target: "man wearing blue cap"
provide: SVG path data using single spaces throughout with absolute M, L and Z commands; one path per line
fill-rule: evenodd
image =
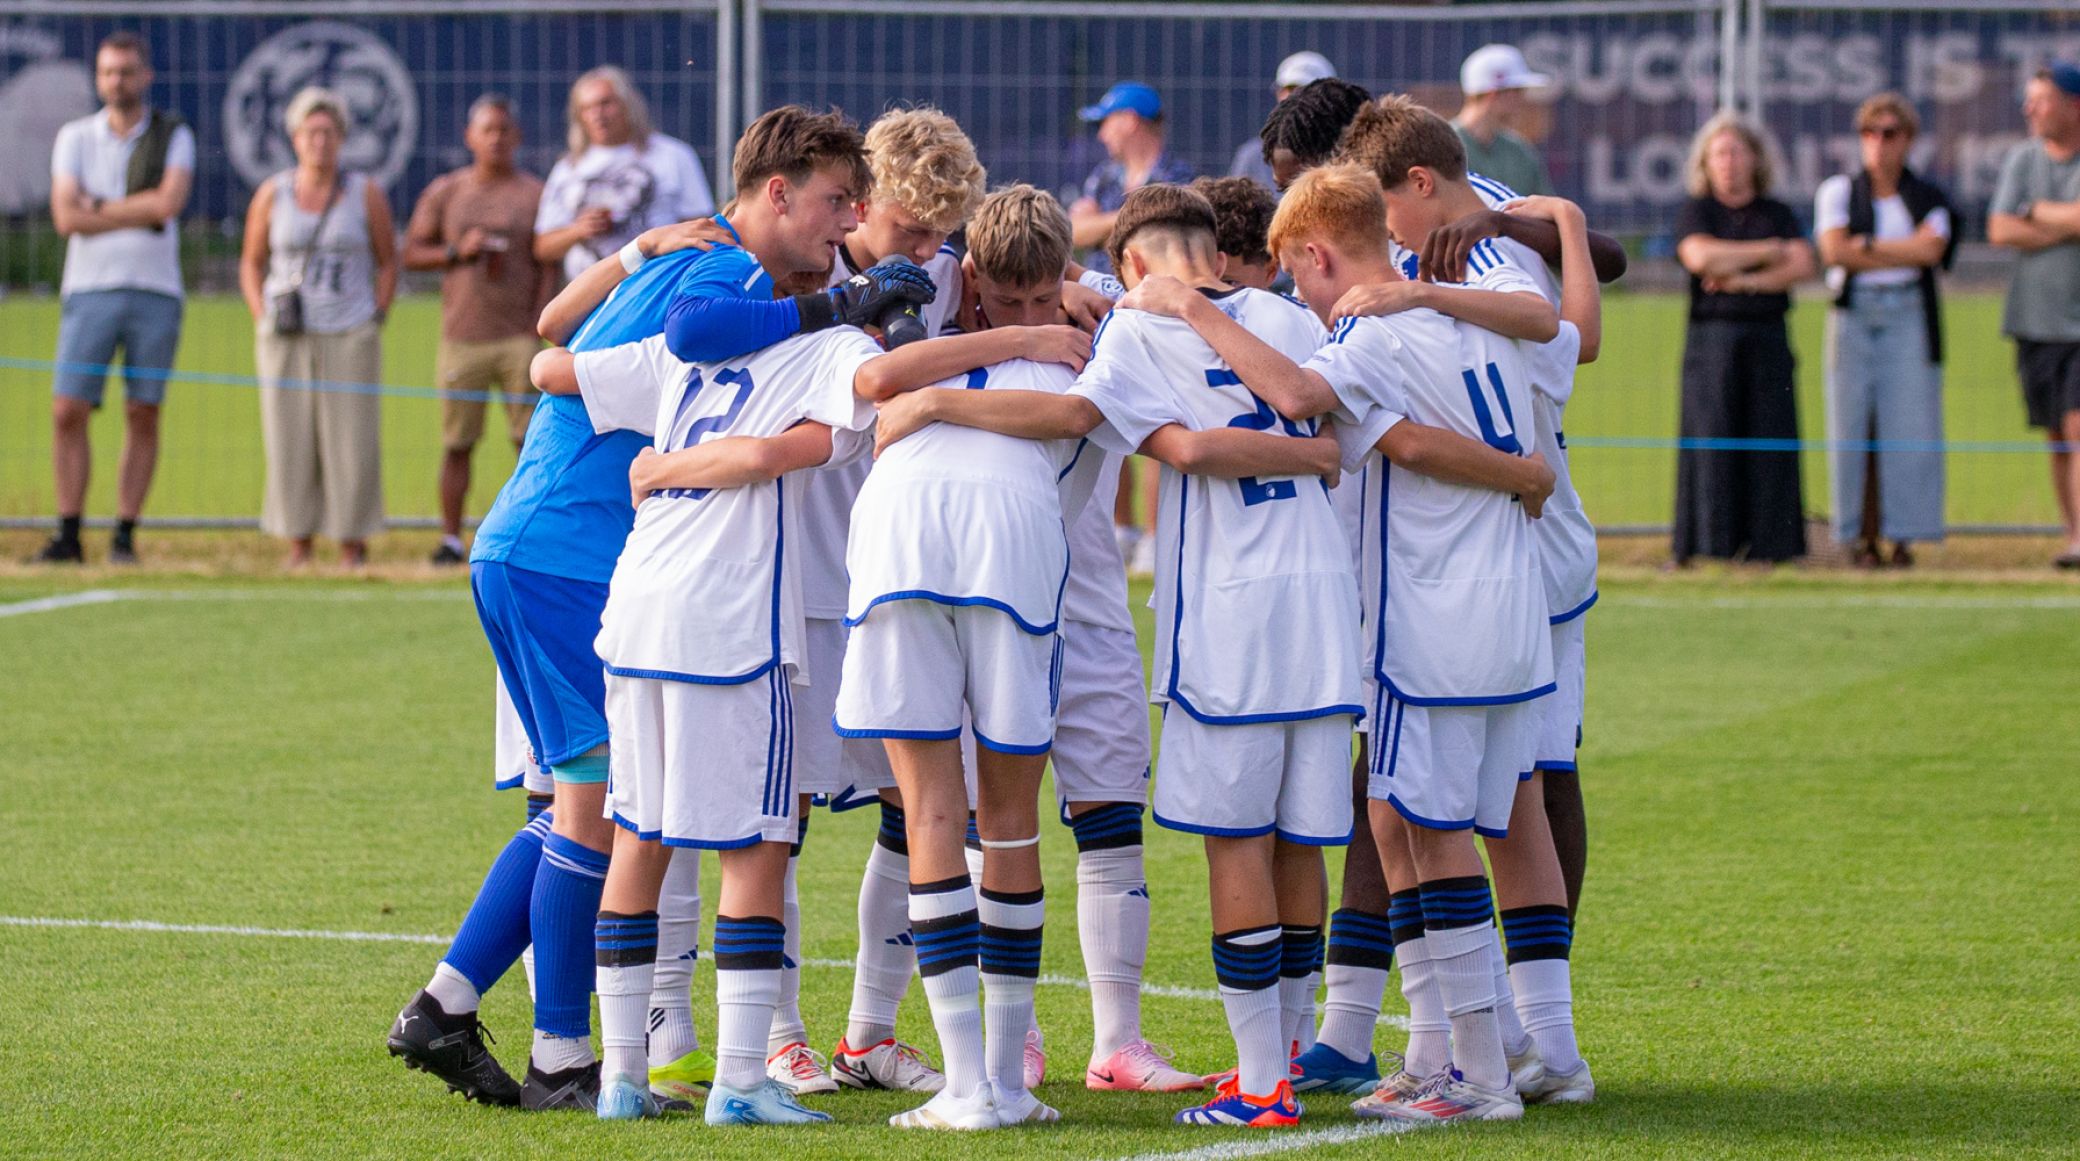
M 2018 370 L 2030 425 L 2044 429 L 2053 445 L 2052 474 L 2067 541 L 2056 562 L 2060 568 L 2080 568 L 2080 455 L 2068 449 L 2080 442 L 2080 64 L 2057 61 L 2038 71 L 2027 87 L 2023 111 L 2033 139 L 2018 145 L 2006 160 L 1989 210 L 1988 241 L 2019 252 L 2004 313 L 2003 333 L 2016 342 Z
M 1081 197 L 1070 208 L 1074 244 L 1079 249 L 1102 247 L 1110 234 L 1115 214 L 1129 192 L 1151 183 L 1188 183 L 1195 175 L 1190 167 L 1165 155 L 1162 101 L 1156 90 L 1143 82 L 1125 81 L 1113 85 L 1096 104 L 1080 110 L 1081 120 L 1098 124 L 1097 137 L 1108 153 L 1108 160 L 1098 165 L 1085 180 Z M 1106 269 L 1101 257 L 1094 259 L 1094 269 Z

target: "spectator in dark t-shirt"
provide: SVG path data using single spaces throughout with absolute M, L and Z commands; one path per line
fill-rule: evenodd
M 1794 360 L 1788 339 L 1789 288 L 1815 274 L 1814 252 L 1790 206 L 1769 196 L 1772 178 L 1771 152 L 1760 129 L 1735 115 L 1723 114 L 1706 123 L 1694 140 L 1687 169 L 1692 197 L 1680 210 L 1675 229 L 1678 259 L 1690 274 L 1690 302 L 1682 370 L 1681 419 L 1673 556 L 1679 565 L 1696 556 L 1772 562 L 1801 557 L 1805 551 L 1798 455 L 1794 449 L 1730 450 L 1689 441 L 1798 439 Z

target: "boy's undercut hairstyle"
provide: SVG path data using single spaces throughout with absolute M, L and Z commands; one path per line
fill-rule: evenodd
M 1204 195 L 1186 186 L 1164 183 L 1143 186 L 1128 194 L 1117 213 L 1105 250 L 1115 270 L 1124 269 L 1123 252 L 1136 234 L 1146 231 L 1160 231 L 1174 234 L 1187 244 L 1199 240 L 1210 252 L 1216 249 L 1216 217 L 1213 207 Z
M 1205 196 L 1214 210 L 1216 225 L 1216 241 L 1219 251 L 1233 259 L 1245 262 L 1269 262 L 1271 255 L 1267 248 L 1267 231 L 1278 202 L 1270 190 L 1252 178 L 1239 176 L 1197 178 L 1190 187 Z
M 1406 181 L 1411 168 L 1424 167 L 1447 181 L 1465 180 L 1467 170 L 1465 148 L 1455 129 L 1444 118 L 1402 94 L 1389 94 L 1362 106 L 1345 132 L 1335 160 L 1359 164 L 1372 171 L 1384 190 L 1393 190 Z
M 1260 131 L 1263 159 L 1269 165 L 1275 150 L 1283 148 L 1292 154 L 1304 168 L 1326 163 L 1335 152 L 1342 135 L 1357 114 L 1372 98 L 1362 86 L 1331 76 L 1307 84 L 1273 107 Z
M 738 143 L 733 156 L 732 178 L 739 196 L 753 190 L 775 174 L 798 186 L 819 169 L 833 166 L 843 171 L 847 186 L 859 197 L 871 188 L 872 177 L 866 157 L 864 140 L 856 124 L 835 107 L 818 114 L 800 105 L 789 104 L 772 110 L 755 120 Z
M 971 141 L 954 119 L 937 109 L 929 106 L 889 111 L 869 126 L 864 141 L 871 173 L 870 200 L 895 204 L 935 232 L 952 233 L 964 223 L 985 197 L 987 175 Z
M 1054 195 L 1022 182 L 1002 188 L 987 196 L 968 224 L 966 237 L 969 257 L 979 275 L 1001 285 L 1025 288 L 1061 282 L 1074 244 L 1069 218 Z
M 1351 254 L 1387 256 L 1391 242 L 1385 223 L 1385 204 L 1378 179 L 1360 165 L 1342 163 L 1310 169 L 1291 185 L 1280 202 L 1269 227 L 1268 246 L 1275 256 L 1310 241 L 1326 241 Z

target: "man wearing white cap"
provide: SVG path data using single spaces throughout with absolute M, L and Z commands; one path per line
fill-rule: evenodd
M 1336 77 L 1337 73 L 1332 63 L 1320 53 L 1305 49 L 1287 56 L 1279 65 L 1275 75 L 1275 92 L 1278 101 L 1283 101 L 1300 88 L 1316 80 Z M 1248 177 L 1275 191 L 1278 187 L 1270 165 L 1264 160 L 1262 141 L 1254 135 L 1237 147 L 1228 175 Z
M 1550 85 L 1551 77 L 1531 71 L 1521 51 L 1513 45 L 1489 44 L 1475 51 L 1463 62 L 1461 76 L 1464 104 L 1452 123 L 1465 145 L 1468 169 L 1525 196 L 1552 193 L 1551 182 L 1541 158 L 1530 143 L 1507 127 L 1524 105 L 1524 91 Z

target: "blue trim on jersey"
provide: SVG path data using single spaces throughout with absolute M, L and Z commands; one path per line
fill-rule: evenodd
M 1408 821 L 1427 829 L 1449 831 L 1476 829 L 1474 820 L 1470 818 L 1462 821 L 1447 821 L 1430 819 L 1415 813 L 1407 807 L 1394 795 L 1390 793 L 1385 800 Z
M 1035 626 L 1024 619 L 1006 603 L 988 597 L 974 596 L 958 597 L 921 589 L 886 593 L 872 599 L 857 617 L 845 617 L 842 622 L 848 628 L 858 626 L 878 605 L 901 600 L 924 600 L 952 607 L 985 607 L 994 609 L 1007 615 L 1027 634 L 1037 636 L 1049 635 L 1057 631 L 1060 617 L 1057 611 L 1056 620 L 1044 626 Z M 1061 597 L 1058 591 L 1057 610 Z
M 1275 836 L 1281 840 L 1298 845 L 1319 847 L 1348 846 L 1355 834 L 1355 822 L 1352 830 L 1347 831 L 1340 837 L 1326 837 L 1301 835 L 1278 828 L 1274 828 Z
M 1209 715 L 1197 710 L 1184 697 L 1173 690 L 1169 695 L 1170 700 L 1196 721 L 1207 725 L 1228 726 L 1306 721 L 1347 714 L 1355 719 L 1363 713 L 1357 705 L 1334 705 L 1318 708 L 1291 712 L 1225 716 Z
M 978 727 L 973 730 L 978 745 L 999 753 L 1022 756 L 1035 756 L 1048 753 L 1053 745 L 1051 739 L 1036 746 L 1021 746 L 998 742 L 990 739 L 983 734 Z
M 1090 441 L 1087 436 L 1079 439 L 1077 447 L 1068 465 L 1059 472 L 1056 480 L 1058 484 L 1063 480 L 1076 468 L 1084 451 L 1089 445 Z M 1065 523 L 1065 537 L 1066 535 L 1066 521 Z
M 1158 812 L 1152 810 L 1151 814 L 1157 823 L 1167 829 L 1183 832 L 1217 837 L 1240 838 L 1260 837 L 1275 833 L 1275 823 L 1255 828 L 1226 828 L 1185 823 L 1165 818 Z
M 1575 760 L 1539 760 L 1534 763 L 1534 772 L 1547 772 L 1578 773 L 1578 765 Z
M 673 671 L 626 668 L 609 665 L 604 667 L 607 673 L 617 677 L 677 682 L 697 685 L 726 686 L 746 684 L 773 671 L 778 665 L 778 660 L 769 660 L 750 672 L 735 676 L 696 675 Z
M 882 801 L 878 792 L 869 792 L 865 797 L 854 797 L 858 787 L 849 785 L 835 795 L 820 795 L 821 804 L 834 813 L 841 813 L 866 807 L 880 805 Z
M 960 727 L 943 730 L 863 729 L 850 729 L 838 724 L 834 713 L 832 720 L 833 730 L 839 737 L 861 739 L 937 740 L 957 740 L 962 732 Z
M 502 780 L 494 779 L 494 790 L 502 791 L 520 787 L 525 783 L 526 777 L 524 773 L 510 779 Z
M 1569 622 L 1581 616 L 1597 603 L 1600 596 L 1600 591 L 1592 591 L 1591 595 L 1584 601 L 1572 609 L 1559 615 L 1549 617 L 1549 624 L 1555 626 Z
M 1472 828 L 1476 835 L 1486 838 L 1501 840 L 1508 837 L 1508 828 L 1493 829 L 1480 826 L 1476 824 Z
M 1442 707 L 1494 706 L 1515 704 L 1536 699 L 1556 691 L 1557 683 L 1551 681 L 1537 688 L 1515 694 L 1481 697 L 1447 698 L 1427 698 L 1411 696 L 1402 691 L 1382 672 L 1377 675 L 1378 679 L 1397 701 L 1416 706 Z
M 1468 182 L 1478 190 L 1484 192 L 1502 202 L 1515 200 L 1521 196 L 1505 185 L 1483 175 L 1469 171 L 1467 175 Z
M 1519 773 L 1517 781 L 1521 783 L 1530 781 L 1538 772 L 1535 763 L 1533 768 Z
M 614 823 L 623 829 L 637 836 L 640 841 L 658 841 L 662 835 L 662 831 L 642 831 L 637 824 L 617 812 L 612 812 L 611 819 Z
M 768 841 L 778 843 L 783 840 L 769 840 L 759 834 L 737 840 L 697 840 L 668 837 L 661 838 L 662 845 L 670 848 L 712 850 L 735 850 L 749 847 Z

